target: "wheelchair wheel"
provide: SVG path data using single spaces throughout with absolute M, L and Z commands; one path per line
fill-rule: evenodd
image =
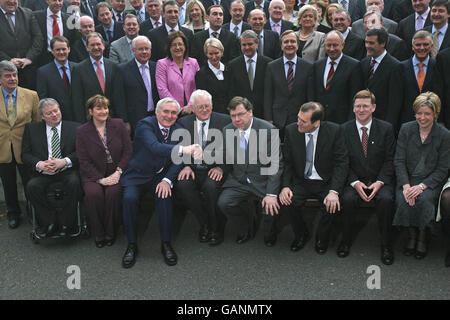
M 39 244 L 39 240 L 34 232 L 31 232 L 30 234 L 30 238 L 33 244 L 37 244 L 35 245 Z

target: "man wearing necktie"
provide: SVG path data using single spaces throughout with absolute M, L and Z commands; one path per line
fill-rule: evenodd
M 200 242 L 208 243 L 211 246 L 219 245 L 223 240 L 224 217 L 216 208 L 217 199 L 219 195 L 221 186 L 224 180 L 223 164 L 204 160 L 203 162 L 186 164 L 179 174 L 176 185 L 177 195 L 179 194 L 182 202 L 195 215 L 200 227 L 198 235 Z M 201 90 L 197 90 L 192 93 L 190 100 L 190 104 L 193 108 L 193 114 L 181 118 L 179 122 L 188 132 L 190 138 L 185 144 L 190 144 L 197 143 L 201 145 L 205 155 L 214 157 L 217 149 L 222 147 L 221 145 L 215 146 L 215 150 L 209 150 L 208 145 L 220 135 L 225 126 L 231 122 L 230 116 L 219 113 L 213 112 L 213 103 L 211 95 L 207 91 Z
M 25 126 L 22 148 L 22 160 L 31 170 L 32 176 L 27 185 L 27 190 L 30 201 L 35 208 L 36 216 L 40 228 L 37 232 L 38 236 L 43 238 L 53 235 L 58 232 L 60 236 L 67 236 L 75 225 L 77 205 L 82 193 L 77 167 L 78 163 L 75 140 L 78 123 L 69 121 L 62 121 L 62 117 L 58 102 L 51 98 L 42 99 L 37 107 L 44 122 L 30 123 Z M 53 207 L 48 203 L 46 194 L 50 185 L 60 181 L 64 187 L 64 206 L 62 211 L 57 213 Z
M 125 11 L 126 4 L 126 0 L 111 0 L 110 2 L 112 7 L 113 17 L 114 21 L 123 22 L 124 22 L 125 14 L 124 9 Z
M 264 239 L 265 244 L 270 247 L 276 244 L 278 230 L 276 224 L 279 208 L 277 197 L 280 185 L 280 180 L 283 169 L 283 163 L 278 132 L 276 128 L 268 122 L 253 116 L 253 105 L 244 97 L 234 97 L 230 102 L 228 108 L 232 122 L 223 129 L 224 145 L 225 172 L 227 177 L 223 185 L 223 190 L 219 197 L 217 204 L 221 211 L 230 219 L 234 219 L 237 233 L 236 243 L 242 244 L 254 238 L 262 214 Z M 249 202 L 256 200 L 256 216 Z
M 182 155 L 193 155 L 195 159 L 201 158 L 202 152 L 200 145 L 193 145 L 185 146 L 177 145 L 178 141 L 172 138 L 174 130 L 182 128 L 176 121 L 181 108 L 177 101 L 171 98 L 164 98 L 157 103 L 156 110 L 156 116 L 147 117 L 139 121 L 136 128 L 133 147 L 134 151 L 127 169 L 123 174 L 120 183 L 124 187 L 123 198 L 123 212 L 124 226 L 128 241 L 128 246 L 122 260 L 122 266 L 127 269 L 134 265 L 138 253 L 137 238 L 137 216 L 140 196 L 149 191 L 154 195 L 156 211 L 158 216 L 159 228 L 161 240 L 161 251 L 166 264 L 170 266 L 177 264 L 177 256 L 171 245 L 172 207 L 172 187 L 183 165 L 174 163 L 174 157 Z
M 285 10 L 285 6 L 284 1 L 280 0 L 271 0 L 268 11 L 270 16 L 268 20 L 264 26 L 265 29 L 274 31 L 280 35 L 286 30 L 293 30 L 294 26 L 292 22 L 286 21 L 283 18 L 283 14 Z
M 179 25 L 181 25 L 185 24 L 186 18 L 187 13 L 186 10 L 187 5 L 186 0 L 176 0 L 176 1 L 178 5 L 180 10 L 179 13 Z
M 323 121 L 324 113 L 323 107 L 318 102 L 307 102 L 300 107 L 297 123 L 293 123 L 287 126 L 285 133 L 284 150 L 285 168 L 282 179 L 282 188 L 279 198 L 282 205 L 286 206 L 290 216 L 295 238 L 291 245 L 291 251 L 297 251 L 303 248 L 309 238 L 309 232 L 303 217 L 304 205 L 307 199 L 316 198 L 322 203 L 320 220 L 316 233 L 315 251 L 323 255 L 327 250 L 330 238 L 330 233 L 333 219 L 341 210 L 340 196 L 344 186 L 348 171 L 348 155 L 343 134 L 340 126 L 331 122 Z
M 433 49 L 431 53 L 431 58 L 436 58 L 437 53 L 442 50 L 450 47 L 450 32 L 448 24 L 448 20 L 450 17 L 450 2 L 447 0 L 437 0 L 432 3 L 431 9 L 431 17 L 432 25 L 426 27 L 425 30 L 431 32 L 433 36 Z
M 100 24 L 96 26 L 95 30 L 102 35 L 105 41 L 105 49 L 103 53 L 105 57 L 109 57 L 110 47 L 112 42 L 120 38 L 125 35 L 123 28 L 123 22 L 115 22 L 113 18 L 112 7 L 106 2 L 100 2 L 97 6 L 97 14 L 98 20 Z
M 0 61 L 0 68 L 0 157 L 0 177 L 2 182 L 6 205 L 8 220 L 8 224 L 11 229 L 17 228 L 20 223 L 21 210 L 19 204 L 16 179 L 16 168 L 18 169 L 21 177 L 24 191 L 29 178 L 29 171 L 22 163 L 21 154 L 23 133 L 25 124 L 32 121 L 37 122 L 40 118 L 37 108 L 39 99 L 36 92 L 18 86 L 18 74 L 17 68 L 11 61 Z
M 349 166 L 349 173 L 343 193 L 342 199 L 343 237 L 337 249 L 337 255 L 342 258 L 346 257 L 349 253 L 353 240 L 353 231 L 352 224 L 361 204 L 371 202 L 375 204 L 375 208 L 381 240 L 381 259 L 384 264 L 389 265 L 393 263 L 394 257 L 392 246 L 392 222 L 394 206 L 394 183 L 395 183 L 393 162 L 395 149 L 395 137 L 392 125 L 386 122 L 372 117 L 376 108 L 375 97 L 369 90 L 361 90 L 354 96 L 353 111 L 356 118 L 343 124 L 343 129 L 350 159 Z

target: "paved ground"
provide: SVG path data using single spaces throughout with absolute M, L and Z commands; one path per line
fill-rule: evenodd
M 376 221 L 374 215 L 367 212 L 361 214 L 358 223 L 362 228 L 348 258 L 340 259 L 335 255 L 336 243 L 332 244 L 328 252 L 322 256 L 315 254 L 313 240 L 300 252 L 292 253 L 288 250 L 293 237 L 290 227 L 284 227 L 274 248 L 265 248 L 260 232 L 254 240 L 238 246 L 234 241 L 235 235 L 230 225 L 227 229 L 225 242 L 221 246 L 213 248 L 196 241 L 197 225 L 191 214 L 180 218 L 181 228 L 173 243 L 180 260 L 174 268 L 166 266 L 159 251 L 160 245 L 156 217 L 152 217 L 146 229 L 148 216 L 140 216 L 139 256 L 135 266 L 128 270 L 121 268 L 121 259 L 126 247 L 125 235 L 121 234 L 114 246 L 100 249 L 95 248 L 93 238 L 64 241 L 49 240 L 38 245 L 33 244 L 29 238 L 30 225 L 25 221 L 17 230 L 10 230 L 7 226 L 4 205 L 0 204 L 0 299 L 207 299 L 287 299 L 450 299 L 450 268 L 444 268 L 443 262 L 445 250 L 440 232 L 433 237 L 429 254 L 423 261 L 401 255 L 404 239 L 400 236 L 396 245 L 396 260 L 393 266 L 385 266 L 380 263 Z M 67 268 L 74 265 L 79 267 L 81 288 L 70 290 L 67 286 L 68 279 L 73 273 L 67 273 Z M 380 289 L 368 289 L 367 282 L 375 284 L 373 272 L 367 269 L 371 266 L 378 266 Z M 312 224 L 316 217 L 312 210 L 307 218 Z

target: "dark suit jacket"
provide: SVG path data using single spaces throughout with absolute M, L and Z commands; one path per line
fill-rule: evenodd
M 155 28 L 154 27 L 150 18 L 140 24 L 140 29 L 139 34 L 142 35 L 147 35 L 149 31 L 150 31 Z M 165 22 L 164 18 L 162 18 L 162 24 L 166 23 Z
M 73 61 L 77 63 L 82 61 L 89 57 L 89 53 L 88 53 L 85 45 L 84 44 L 82 39 L 81 38 L 76 40 L 75 41 L 71 47 L 71 51 L 69 55 L 69 60 Z
M 105 177 L 107 173 L 107 165 L 105 148 L 92 121 L 90 121 L 77 128 L 76 133 L 76 150 L 80 165 L 80 175 L 83 183 L 90 182 L 95 182 L 100 179 Z M 125 172 L 132 155 L 132 146 L 129 133 L 121 119 L 114 119 L 112 118 L 107 120 L 106 125 L 107 146 L 113 162 L 113 167 L 119 167 Z
M 147 108 L 148 100 L 148 94 L 140 72 L 135 60 L 134 59 L 126 63 L 118 65 L 118 69 L 117 76 L 114 80 L 114 86 L 113 99 L 117 108 L 117 116 L 121 118 L 124 122 L 129 123 L 133 129 L 136 127 L 138 121 L 148 116 Z M 153 102 L 155 108 L 159 98 L 158 91 L 156 85 L 155 75 L 156 69 L 156 63 L 152 61 L 149 61 L 150 81 L 151 81 Z
M 95 25 L 98 24 L 98 20 L 96 8 L 98 1 L 96 0 L 87 0 L 87 3 L 92 12 L 92 16 L 90 13 L 84 6 L 83 4 L 83 0 L 81 0 L 80 13 L 82 15 L 86 15 L 91 16 L 94 20 Z
M 366 50 L 364 40 L 352 32 L 350 30 L 349 32 L 346 39 L 345 38 L 345 43 L 343 51 L 344 54 L 353 58 L 359 60 L 363 59 L 366 55 Z
M 367 159 L 364 155 L 361 141 L 356 124 L 356 120 L 351 120 L 345 123 L 342 127 L 344 132 L 346 144 L 349 156 L 349 172 L 347 181 L 347 185 L 358 180 L 366 184 L 370 182 L 382 181 L 385 185 L 389 185 L 393 186 L 395 183 L 395 179 L 393 162 L 395 150 L 395 137 L 392 125 L 384 121 L 372 117 L 372 123 L 368 140 Z
M 39 58 L 38 65 L 42 66 L 52 61 L 54 57 L 47 49 L 48 45 L 47 32 L 47 9 L 34 12 L 38 25 L 39 25 L 43 40 L 42 52 Z M 70 16 L 62 11 L 61 13 L 63 28 L 63 36 L 67 38 L 71 44 L 73 43 L 75 36 L 75 30 L 69 30 L 67 26 L 67 21 Z
M 78 122 L 82 123 L 86 122 L 86 103 L 89 98 L 97 94 L 105 95 L 111 101 L 110 110 L 110 115 L 114 117 L 116 108 L 115 108 L 112 97 L 113 89 L 113 80 L 115 79 L 117 71 L 117 65 L 106 58 L 103 58 L 105 71 L 105 94 L 102 91 L 93 66 L 89 57 L 76 66 L 73 70 L 72 77 L 71 88 L 73 112 L 74 119 Z
M 47 140 L 46 125 L 44 121 L 39 122 L 29 123 L 25 125 L 24 135 L 22 142 L 22 159 L 23 163 L 31 168 L 34 175 L 40 175 L 35 169 L 38 162 L 48 160 L 48 145 Z M 75 139 L 76 129 L 79 125 L 79 123 L 68 121 L 62 121 L 60 143 L 62 158 L 68 157 L 72 163 L 72 167 L 66 170 L 76 170 L 79 165 L 76 153 L 76 144 Z
M 363 89 L 362 73 L 360 63 L 356 60 L 345 55 L 343 55 L 330 83 L 330 87 L 327 91 L 324 86 L 324 75 L 328 58 L 322 59 L 314 63 L 314 101 L 320 102 L 323 106 L 325 110 L 325 120 L 341 124 L 345 122 L 351 117 L 352 113 L 353 97 L 358 91 Z
M 43 37 L 36 19 L 30 9 L 18 7 L 15 12 L 15 31 L 13 34 L 6 17 L 0 9 L 0 61 L 5 60 L 10 60 L 13 58 L 28 58 L 35 64 L 43 48 Z
M 46 9 L 48 6 L 48 5 L 45 0 L 25 0 L 21 3 L 23 3 L 22 7 L 27 8 L 33 11 L 37 11 Z M 67 8 L 71 5 L 70 1 L 66 0 L 64 0 L 63 3 L 62 11 L 65 12 L 66 12 Z
M 364 86 L 370 90 L 376 96 L 376 109 L 373 117 L 390 122 L 394 126 L 394 130 L 398 130 L 398 124 L 401 108 L 403 104 L 403 84 L 404 86 L 403 70 L 399 61 L 393 57 L 388 52 L 379 66 L 371 79 L 369 79 L 370 65 L 371 57 L 364 58 L 361 62 L 364 82 Z
M 226 114 L 228 114 L 227 108 L 229 101 L 233 96 L 230 97 L 230 74 L 229 70 L 227 66 L 225 66 L 224 76 L 224 80 L 218 80 L 213 72 L 207 64 L 200 68 L 200 70 L 196 73 L 195 78 L 196 88 L 208 91 L 212 95 L 213 105 L 214 111 Z
M 254 1 L 251 0 L 246 3 L 245 4 L 245 12 L 243 20 L 246 21 L 247 21 L 248 18 L 251 11 L 255 9 L 255 5 Z M 270 4 L 270 2 L 266 0 L 262 0 L 264 1 L 264 10 L 263 10 L 267 19 L 269 18 L 269 13 L 268 9 Z
M 62 119 L 71 121 L 75 119 L 74 118 L 72 113 L 72 109 L 71 92 L 67 90 L 65 85 L 61 77 L 58 69 L 54 61 L 53 61 L 41 67 L 37 71 L 37 92 L 40 99 L 47 98 L 52 98 L 59 102 L 62 115 Z M 69 62 L 69 66 L 71 74 L 76 64 L 70 61 Z
M 220 4 L 224 9 L 224 23 L 226 23 L 230 22 L 231 18 L 230 11 L 229 13 L 232 0 L 221 0 L 220 3 Z M 202 3 L 205 9 L 206 12 L 210 6 L 214 5 L 214 1 L 212 0 L 200 0 Z
M 450 87 L 450 48 L 447 48 L 438 53 L 436 60 L 436 67 L 439 72 L 439 77 L 440 81 L 437 82 L 440 84 L 441 91 L 442 93 L 441 98 L 443 101 L 441 112 L 441 121 L 443 121 L 448 129 L 450 129 L 450 90 L 448 90 Z
M 247 22 L 243 21 L 241 33 L 247 30 L 251 30 L 251 26 Z M 225 23 L 222 25 L 222 29 L 225 29 L 233 33 L 234 35 L 234 30 L 230 30 L 230 21 L 229 23 Z
M 264 118 L 269 121 L 273 121 L 274 125 L 279 128 L 283 128 L 290 123 L 297 121 L 297 117 L 300 106 L 304 103 L 312 100 L 314 95 L 313 85 L 313 65 L 305 60 L 298 58 L 294 78 L 293 90 L 289 92 L 288 88 L 283 57 L 269 63 L 266 68 L 264 91 Z
M 108 42 L 107 39 L 108 39 L 105 32 L 102 24 L 98 25 L 95 27 L 95 31 L 101 34 L 105 42 L 105 47 L 104 54 L 103 52 L 104 57 L 109 57 L 109 52 L 111 43 L 114 41 L 119 39 L 125 35 L 124 31 L 123 30 L 123 23 L 121 22 L 114 22 L 113 34 L 113 38 L 112 40 Z
M 415 28 L 416 19 L 415 18 L 415 13 L 413 13 L 400 21 L 398 25 L 397 33 L 396 33 L 400 38 L 404 40 L 410 54 L 412 55 L 412 39 L 416 31 Z M 430 11 L 424 24 L 424 27 L 428 26 L 432 24 L 430 16 L 431 10 Z
M 284 31 L 289 30 L 296 30 L 293 23 L 289 21 L 282 19 L 281 21 L 281 25 L 280 36 Z M 269 17 L 265 17 L 267 18 L 267 21 L 265 25 L 264 24 L 264 29 L 269 30 L 276 32 L 277 31 L 272 30 L 271 27 L 269 19 Z
M 415 72 L 412 60 L 413 58 L 400 62 L 403 68 L 404 78 L 404 102 L 401 114 L 400 123 L 403 123 L 415 120 L 415 115 L 412 107 L 413 103 L 417 96 L 421 93 L 418 86 Z M 430 57 L 429 63 L 427 67 L 427 71 L 425 79 L 423 84 L 422 91 L 423 92 L 431 91 L 441 95 L 441 91 L 439 88 L 439 79 L 440 77 L 436 68 L 436 61 Z
M 445 33 L 444 38 L 439 49 L 439 51 L 441 51 L 449 47 L 450 47 L 450 28 L 447 28 L 446 35 Z M 430 25 L 424 28 L 424 30 L 426 30 L 430 32 L 431 34 L 432 30 L 432 25 Z
M 264 34 L 263 35 L 263 51 L 264 49 L 263 55 L 271 58 L 272 59 L 276 59 L 280 57 L 281 55 L 281 47 L 279 37 L 277 33 L 273 31 L 269 30 L 263 30 Z
M 267 121 L 253 117 L 253 121 L 247 149 L 245 165 L 242 160 L 239 165 L 238 159 L 243 159 L 242 153 L 239 147 L 239 139 L 237 130 L 232 123 L 228 124 L 223 130 L 226 161 L 226 170 L 227 178 L 223 184 L 223 188 L 243 187 L 241 185 L 251 186 L 261 198 L 268 194 L 278 195 L 280 190 L 280 181 L 283 170 L 283 162 L 279 139 L 274 142 L 276 143 L 271 144 L 271 138 L 272 130 L 276 128 Z M 233 141 L 228 141 L 229 135 L 227 136 L 228 129 L 235 133 L 233 137 Z M 268 146 L 267 153 L 259 149 L 261 145 Z M 267 130 L 266 137 L 259 132 L 263 130 Z M 260 153 L 267 155 L 267 159 L 262 159 Z M 248 185 L 247 178 L 253 183 Z M 263 160 L 271 160 L 265 164 Z M 266 138 L 263 142 L 259 140 Z M 267 172 L 261 171 L 266 169 Z
M 171 137 L 175 129 L 183 128 L 176 122 L 170 129 L 168 143 L 163 143 L 163 137 L 157 121 L 156 116 L 152 117 L 147 117 L 139 121 L 136 128 L 133 144 L 133 155 L 130 161 L 127 169 L 123 174 L 120 181 L 122 186 L 139 185 L 151 182 L 159 170 L 163 168 L 162 172 L 166 178 L 174 183 L 183 164 L 174 164 L 171 159 L 172 149 L 177 148 L 178 141 L 172 141 Z
M 389 34 L 388 41 L 386 45 L 386 49 L 391 55 L 397 59 L 397 60 L 402 61 L 409 58 L 412 55 L 410 51 L 409 52 L 405 43 L 402 39 L 397 36 L 393 34 Z
M 168 34 L 165 25 L 163 25 L 155 29 L 150 30 L 146 35 L 152 43 L 152 49 L 151 60 L 157 62 L 157 60 L 162 59 L 166 57 L 166 49 Z M 193 32 L 186 28 L 180 26 L 178 29 L 184 33 L 188 40 L 190 53 L 192 49 L 191 49 L 193 41 Z
M 219 39 L 224 47 L 224 53 L 221 59 L 221 63 L 227 64 L 231 60 L 236 57 L 240 54 L 240 45 L 239 41 L 234 34 L 227 30 L 223 28 L 221 28 Z M 209 37 L 209 30 L 204 30 L 194 34 L 193 39 L 191 51 L 191 57 L 197 59 L 199 66 L 203 66 L 207 64 L 207 58 L 204 52 L 203 47 L 205 42 Z
M 412 8 L 412 4 L 411 0 L 398 0 L 393 6 L 393 15 L 392 19 L 397 22 L 399 22 L 403 19 L 412 14 L 416 11 Z
M 423 154 L 425 157 L 425 167 L 423 172 L 426 177 L 422 182 L 429 188 L 435 192 L 439 193 L 443 184 L 447 179 L 450 160 L 450 132 L 439 124 L 435 123 L 425 142 L 422 144 L 419 132 L 419 128 L 416 121 L 412 121 L 402 125 L 398 138 L 394 162 L 395 170 L 397 178 L 397 187 L 400 188 L 405 184 L 411 183 L 411 176 Z
M 211 138 L 213 137 L 211 129 L 216 129 L 222 133 L 223 128 L 232 122 L 230 117 L 231 116 L 216 112 L 212 112 L 210 119 L 208 130 L 208 133 L 205 150 L 212 141 L 215 141 L 216 138 Z M 179 119 L 178 123 L 182 125 L 189 133 L 191 139 L 187 141 L 183 141 L 183 145 L 200 144 L 200 139 L 195 122 L 196 118 L 195 114 L 190 114 Z M 219 166 L 224 169 L 223 163 L 213 163 L 208 165 L 208 170 L 214 167 Z M 189 164 L 191 168 L 195 170 L 196 166 L 192 162 Z M 221 149 L 223 146 L 214 146 L 216 150 Z
M 253 90 L 250 89 L 250 80 L 249 82 L 245 57 L 242 55 L 230 61 L 229 66 L 231 80 L 230 81 L 231 86 L 230 89 L 230 97 L 239 96 L 246 97 L 253 105 L 253 112 L 255 117 L 262 118 L 264 117 L 264 81 L 266 73 L 267 64 L 273 60 L 269 57 L 258 55 L 257 57 L 257 61 L 254 75 Z
M 328 184 L 330 189 L 341 193 L 346 182 L 349 162 L 348 157 L 348 152 L 345 145 L 345 141 L 342 128 L 338 125 L 330 122 L 323 121 L 320 126 L 315 151 L 314 165 L 320 177 Z M 282 181 L 282 187 L 292 187 L 299 184 L 305 184 L 304 174 L 306 161 L 306 152 L 305 133 L 299 133 L 297 123 L 292 123 L 286 127 L 285 138 L 283 152 L 285 164 Z

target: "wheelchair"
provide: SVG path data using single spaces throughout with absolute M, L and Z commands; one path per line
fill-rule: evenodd
M 52 208 L 56 209 L 56 214 L 62 212 L 64 204 L 64 197 L 67 196 L 67 192 L 64 190 L 64 186 L 62 182 L 54 182 L 49 185 L 46 192 L 47 200 Z M 77 214 L 76 223 L 76 230 L 73 232 L 68 234 L 66 238 L 76 238 L 81 237 L 85 239 L 89 238 L 90 234 L 87 223 L 87 219 L 86 215 L 82 214 L 82 209 L 81 200 L 77 201 L 77 206 L 76 210 Z M 57 235 L 43 238 L 39 236 L 37 229 L 39 226 L 37 221 L 35 209 L 30 200 L 27 200 L 27 211 L 30 216 L 30 221 L 32 225 L 32 230 L 30 233 L 30 237 L 31 241 L 35 244 L 39 244 L 41 240 L 54 239 L 58 239 L 63 238 Z

